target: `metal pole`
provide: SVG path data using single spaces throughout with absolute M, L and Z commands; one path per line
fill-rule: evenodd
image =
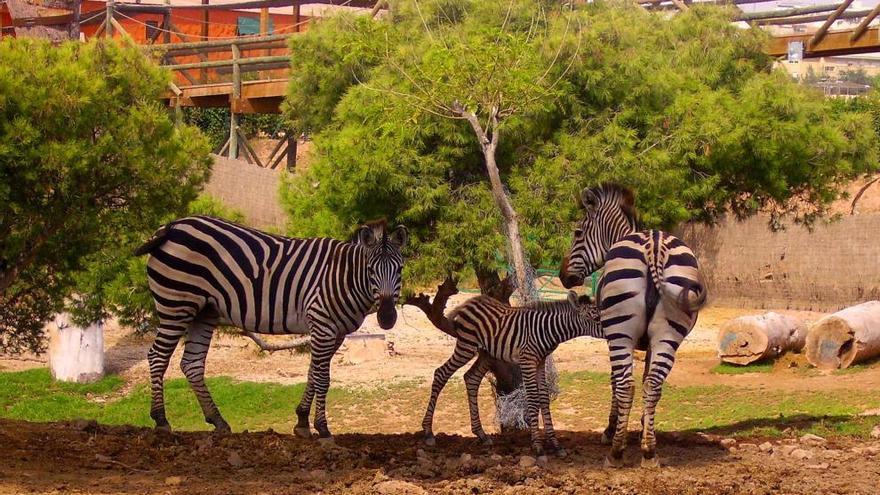
M 240 55 L 240 48 L 236 45 L 232 45 L 233 65 L 233 71 L 232 92 L 230 104 L 230 129 L 229 152 L 229 158 L 238 159 L 238 127 L 239 117 L 236 112 L 238 103 L 241 96 L 241 71 L 238 62 Z

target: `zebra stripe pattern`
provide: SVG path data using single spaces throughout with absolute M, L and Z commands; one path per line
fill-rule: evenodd
M 647 350 L 643 383 L 643 410 L 641 440 L 642 466 L 659 467 L 654 426 L 655 410 L 661 396 L 662 386 L 673 366 L 677 349 L 696 323 L 698 310 L 705 304 L 707 293 L 694 253 L 679 238 L 658 230 L 636 232 L 633 192 L 618 185 L 607 184 L 597 188 L 585 189 L 581 196 L 587 214 L 575 230 L 572 248 L 563 261 L 560 277 L 566 287 L 581 285 L 587 276 L 604 266 L 597 297 L 602 325 L 609 348 L 611 366 L 612 400 L 608 426 L 603 435 L 603 442 L 612 444 L 605 463 L 609 466 L 621 466 L 625 446 L 628 420 L 634 397 L 633 350 Z
M 206 419 L 218 431 L 230 431 L 204 382 L 205 363 L 214 329 L 219 325 L 229 325 L 260 334 L 310 334 L 311 358 L 306 389 L 297 410 L 298 421 L 295 431 L 299 436 L 311 437 L 308 419 L 313 399 L 315 403 L 314 426 L 321 437 L 330 437 L 325 414 L 325 404 L 330 378 L 330 360 L 348 334 L 358 329 L 371 309 L 378 304 L 377 320 L 382 328 L 391 328 L 396 322 L 395 305 L 400 293 L 403 260 L 401 251 L 408 236 L 402 225 L 389 232 L 384 221 L 362 225 L 350 243 L 326 238 L 298 239 L 272 235 L 219 219 L 201 216 L 184 218 L 163 226 L 135 254 L 149 254 L 147 273 L 159 320 L 158 333 L 148 355 L 152 393 L 151 415 L 158 428 L 169 429 L 164 402 L 164 376 L 172 354 L 182 336 L 186 336 L 181 367 L 197 397 Z
M 449 319 L 452 323 L 450 334 L 457 339 L 453 355 L 435 371 L 431 394 L 423 422 L 425 440 L 428 445 L 435 445 L 432 427 L 434 411 L 438 397 L 450 377 L 475 356 L 480 356 L 465 375 L 472 432 L 485 444 L 492 444 L 481 425 L 477 401 L 479 387 L 489 368 L 486 356 L 520 365 L 527 396 L 527 416 L 531 432 L 532 448 L 538 456 L 544 453 L 538 426 L 538 411 L 542 412 L 546 439 L 551 450 L 564 455 L 555 436 L 549 409 L 549 394 L 545 380 L 545 360 L 561 343 L 580 336 L 602 337 L 598 309 L 587 296 L 578 297 L 571 291 L 567 300 L 552 302 L 539 302 L 520 307 L 511 307 L 487 296 L 480 296 L 470 299 L 450 313 Z

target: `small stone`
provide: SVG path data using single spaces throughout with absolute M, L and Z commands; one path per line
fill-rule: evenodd
M 737 441 L 735 439 L 731 438 L 725 438 L 720 441 L 720 445 L 728 449 L 736 445 Z
M 113 459 L 111 457 L 104 455 L 100 454 L 96 454 L 95 458 L 97 459 L 95 460 L 101 463 L 105 463 L 109 464 L 113 463 Z
M 423 495 L 427 493 L 424 489 L 415 484 L 399 480 L 389 480 L 379 483 L 374 487 L 377 493 L 384 495 Z
M 829 463 L 820 463 L 816 464 L 811 464 L 804 466 L 809 469 L 820 470 L 824 470 L 829 468 Z
M 524 455 L 520 457 L 519 466 L 523 468 L 529 468 L 535 466 L 537 463 L 537 459 L 531 456 Z
M 185 479 L 181 476 L 169 476 L 171 477 L 166 477 L 164 481 L 164 484 L 168 486 L 179 486 L 183 481 Z
M 880 424 L 876 425 L 875 425 L 870 434 L 871 438 L 878 439 L 880 439 Z
M 460 462 L 463 464 L 467 464 L 471 462 L 472 460 L 472 455 L 467 453 L 463 453 L 460 458 Z
M 321 480 L 325 478 L 327 473 L 326 470 L 320 469 L 310 470 L 309 474 L 311 478 L 317 480 Z
M 491 460 L 497 462 L 499 462 L 503 460 L 503 456 L 502 456 L 498 454 L 492 454 L 490 457 Z
M 825 439 L 819 436 L 813 434 L 807 433 L 800 437 L 800 442 L 811 445 L 818 445 L 823 444 L 827 441 Z
M 863 449 L 863 452 L 871 455 L 875 455 L 880 454 L 880 446 L 870 446 Z
M 420 448 L 421 449 L 417 449 L 416 454 L 418 458 L 426 458 L 428 457 L 426 451 Z
M 230 465 L 235 468 L 239 468 L 243 466 L 244 462 L 240 455 L 239 455 L 237 451 L 233 450 L 228 454 L 227 460 Z
M 759 451 L 759 446 L 753 443 L 741 443 L 743 444 L 739 444 L 739 449 L 742 451 L 755 452 Z
M 764 442 L 758 446 L 760 452 L 769 453 L 773 451 L 773 445 L 769 442 Z
M 537 458 L 537 464 L 542 467 L 546 467 L 549 463 L 549 459 L 547 455 L 542 455 Z
M 800 460 L 804 460 L 811 459 L 813 456 L 812 452 L 804 449 L 793 449 L 789 455 L 794 458 Z
M 786 456 L 790 455 L 793 451 L 797 449 L 798 448 L 794 445 L 783 445 L 776 451 L 778 452 L 782 455 Z

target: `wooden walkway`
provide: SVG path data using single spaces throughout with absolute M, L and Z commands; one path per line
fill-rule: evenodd
M 279 113 L 280 104 L 285 96 L 288 79 L 271 79 L 252 81 L 242 81 L 241 86 L 241 94 L 237 97 L 233 97 L 233 83 L 229 82 L 177 87 L 181 94 L 177 95 L 171 88 L 165 95 L 163 99 L 169 106 L 194 107 L 208 108 L 213 107 L 221 107 L 230 108 L 233 112 L 242 114 L 255 113 Z

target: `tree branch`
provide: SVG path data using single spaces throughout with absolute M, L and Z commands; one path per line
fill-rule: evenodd
M 422 310 L 434 326 L 450 336 L 457 337 L 452 322 L 445 315 L 445 308 L 450 297 L 458 293 L 457 285 L 457 281 L 450 273 L 441 285 L 439 285 L 433 301 L 430 300 L 429 296 L 423 293 L 407 297 L 402 304 L 415 306 Z
M 877 177 L 869 181 L 863 186 L 860 189 L 854 198 L 851 204 L 851 215 L 854 215 L 857 202 L 871 185 L 880 180 L 880 176 Z
M 253 340 L 261 350 L 271 353 L 276 351 L 293 349 L 302 345 L 307 342 L 309 338 L 308 336 L 285 343 L 281 344 L 272 344 L 265 341 L 256 334 L 252 332 L 247 331 L 243 333 Z

